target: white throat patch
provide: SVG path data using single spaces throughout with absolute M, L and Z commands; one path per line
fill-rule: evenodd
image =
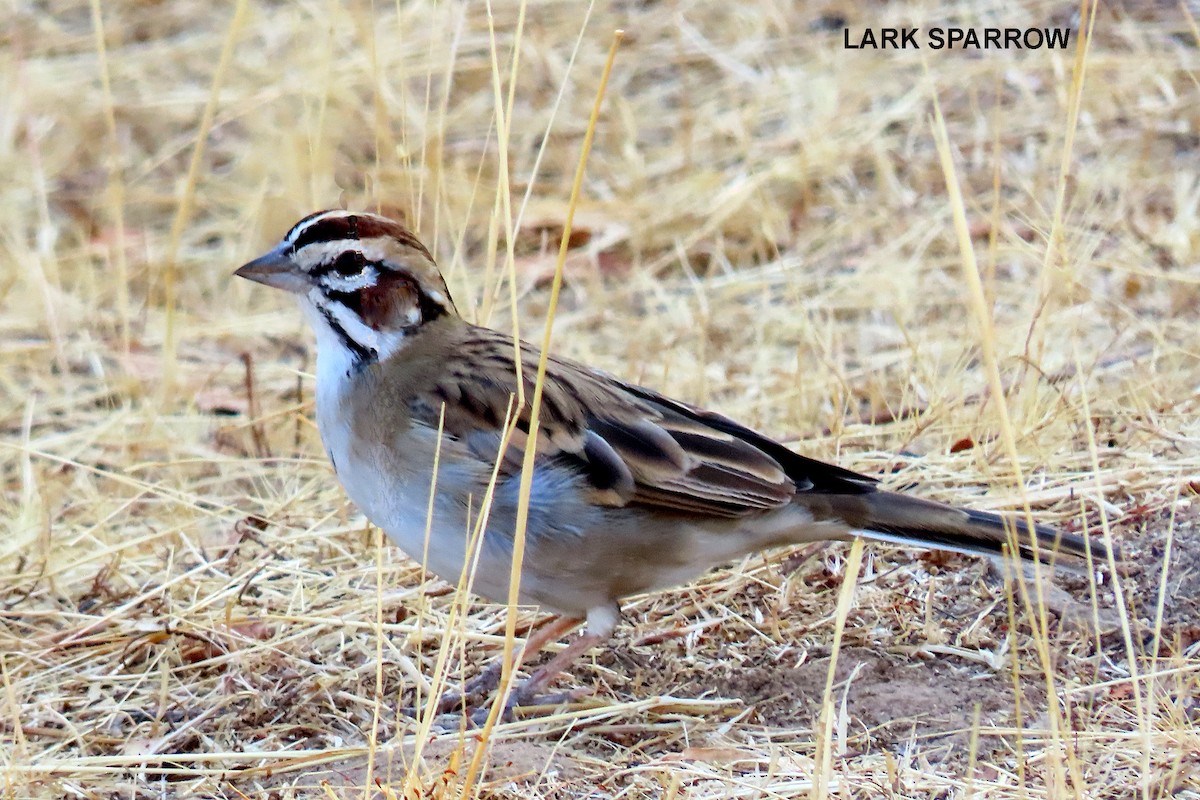
M 343 341 L 341 333 L 364 350 L 374 353 L 377 361 L 384 361 L 400 350 L 406 337 L 403 330 L 378 331 L 365 324 L 358 315 L 341 303 L 330 299 L 321 289 L 314 287 L 304 296 L 300 298 L 300 304 L 317 335 L 319 361 L 328 355 L 339 364 L 338 370 L 344 371 L 355 364 L 357 356 Z M 344 359 L 345 367 L 340 366 Z

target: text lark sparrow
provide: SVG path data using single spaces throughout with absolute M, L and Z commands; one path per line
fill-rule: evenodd
M 1032 558 L 1034 539 L 1043 554 L 1085 555 L 1092 545 L 1084 538 L 984 512 L 966 510 L 879 489 L 874 479 L 803 456 L 723 416 L 684 404 L 565 359 L 548 360 L 519 593 L 521 600 L 563 615 L 526 644 L 531 651 L 586 621 L 586 632 L 514 692 L 515 703 L 527 702 L 577 655 L 612 635 L 623 597 L 686 582 L 713 567 L 761 549 L 858 535 L 900 544 L 986 555 L 1000 555 L 1012 528 L 1022 557 Z M 457 312 L 431 254 L 403 225 L 376 215 L 334 210 L 312 214 L 296 224 L 272 251 L 238 269 L 236 275 L 296 294 L 317 336 L 316 406 L 319 431 L 341 485 L 361 511 L 412 557 L 424 553 L 435 451 L 439 462 L 426 563 L 428 571 L 455 583 L 463 571 L 473 519 L 489 487 L 517 380 L 511 336 L 466 322 Z M 518 411 L 517 431 L 501 461 L 472 591 L 493 601 L 506 602 L 519 493 L 519 476 L 529 407 Z M 532 397 L 539 352 L 521 344 L 526 399 Z

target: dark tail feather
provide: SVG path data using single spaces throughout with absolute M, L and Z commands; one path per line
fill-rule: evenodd
M 1028 560 L 1035 559 L 1034 542 L 1040 561 L 1050 561 L 1062 554 L 1085 559 L 1089 551 L 1096 562 L 1106 561 L 1106 553 L 1102 542 L 1059 531 L 1047 525 L 1036 525 L 1031 532 L 1022 514 L 1004 517 L 988 512 L 962 509 L 906 495 L 881 491 L 860 494 L 810 494 L 801 496 L 817 519 L 841 521 L 863 537 L 904 545 L 999 557 L 1008 551 L 1014 535 L 1019 556 Z

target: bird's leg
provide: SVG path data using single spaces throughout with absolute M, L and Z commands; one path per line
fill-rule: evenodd
M 536 704 L 539 699 L 537 695 L 562 673 L 567 670 L 576 659 L 594 646 L 607 640 L 610 635 L 585 631 L 544 665 L 535 670 L 511 692 L 507 706 L 511 707 Z
M 449 691 L 443 695 L 438 704 L 437 714 L 445 713 L 473 699 L 485 697 L 497 688 L 502 673 L 503 659 L 502 655 L 493 660 L 480 674 L 466 683 L 462 692 Z M 524 645 L 515 655 L 515 669 L 528 657 L 534 656 L 550 643 L 558 640 L 582 623 L 581 619 L 565 616 L 558 616 L 553 618 L 527 638 Z
M 576 659 L 594 646 L 609 640 L 619 619 L 619 606 L 614 605 L 590 610 L 588 614 L 587 627 L 584 632 L 545 664 L 537 669 L 511 692 L 505 707 L 504 718 L 511 719 L 513 709 L 519 706 L 563 702 L 572 696 L 573 692 L 540 699 L 537 695 L 571 665 Z M 488 709 L 480 708 L 473 717 L 477 723 L 486 718 Z

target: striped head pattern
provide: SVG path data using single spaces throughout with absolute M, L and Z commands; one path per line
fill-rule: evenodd
M 382 360 L 402 346 L 404 339 L 423 325 L 442 317 L 458 315 L 445 283 L 428 250 L 405 226 L 382 216 L 329 209 L 308 216 L 296 223 L 273 250 L 238 269 L 236 275 L 296 294 L 317 331 L 319 346 L 330 340 L 347 349 L 353 360 L 360 364 Z

